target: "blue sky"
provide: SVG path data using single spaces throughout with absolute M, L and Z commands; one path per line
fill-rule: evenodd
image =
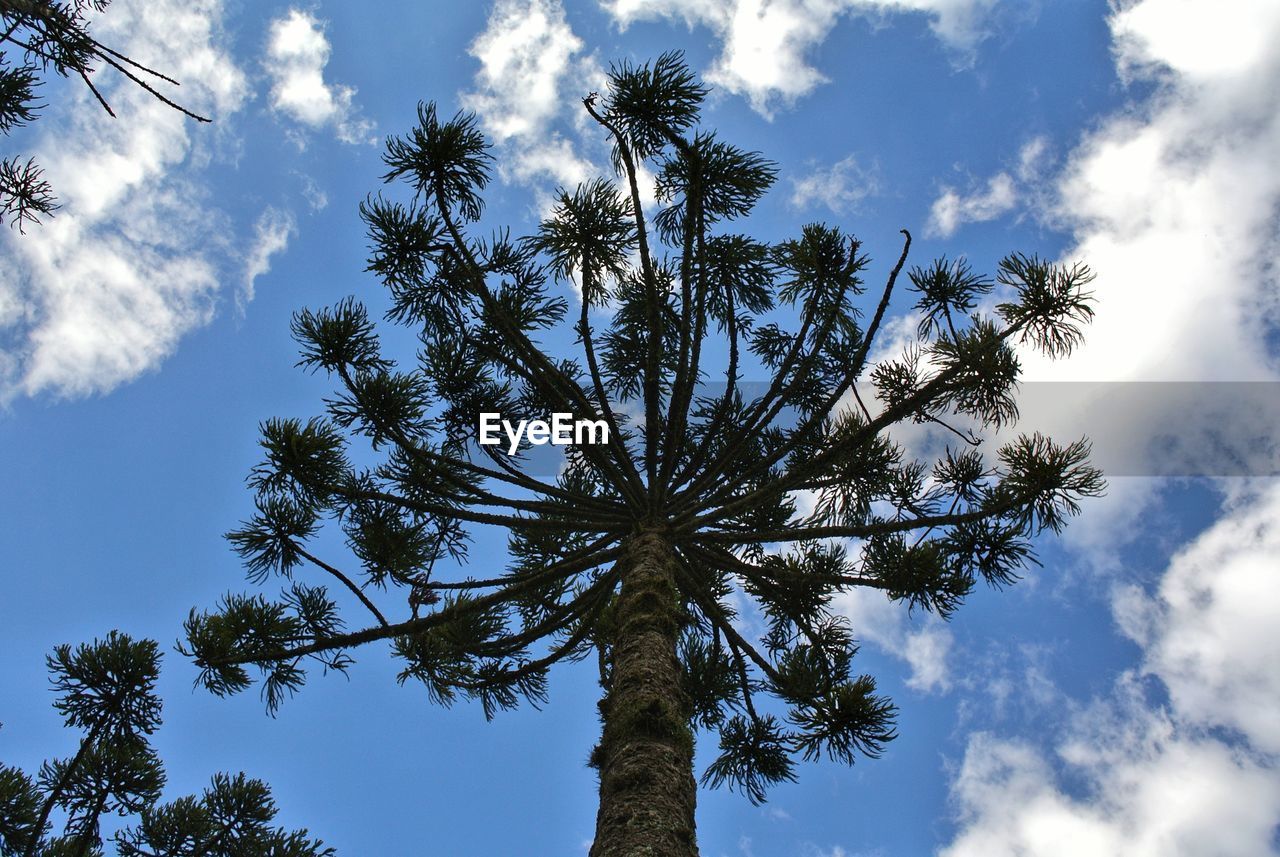
M 419 99 L 477 111 L 501 163 L 485 222 L 530 232 L 552 189 L 597 175 L 608 153 L 578 106 L 610 63 L 679 48 L 716 88 L 704 124 L 778 161 L 781 178 L 748 227 L 771 241 L 821 219 L 859 234 L 881 277 L 897 253 L 900 227 L 916 234 L 915 262 L 960 254 L 984 272 L 1013 249 L 1092 265 L 1099 312 L 1083 350 L 1062 364 L 1024 355 L 1030 381 L 1167 382 L 1275 381 L 1280 191 L 1280 7 L 1273 2 L 925 0 L 637 0 L 365 5 L 116 0 L 97 25 L 100 39 L 181 79 L 180 100 L 217 121 L 197 127 L 126 87 L 106 87 L 121 119 L 110 121 L 78 86 L 50 84 L 43 119 L 4 142 L 43 161 L 64 207 L 44 226 L 0 235 L 0 657 L 0 760 L 29 769 L 74 745 L 52 712 L 42 658 L 54 646 L 120 630 L 172 644 L 189 609 L 249 586 L 221 534 L 252 511 L 243 478 L 256 459 L 259 420 L 318 413 L 326 383 L 295 370 L 289 315 L 354 294 L 378 310 L 386 301 L 369 274 L 357 203 L 379 186 L 381 139 L 408 130 Z M 1280 483 L 1261 476 L 1215 480 L 1119 476 L 1061 539 L 1040 545 L 1044 566 L 1008 592 L 980 592 L 946 625 L 858 592 L 840 603 L 864 645 L 859 659 L 901 706 L 900 737 L 879 762 L 806 765 L 760 809 L 731 793 L 700 791 L 699 836 L 708 857 L 892 857 L 898 855 L 1252 855 L 1280 853 L 1279 587 Z M 485 721 L 478 707 L 434 708 L 420 687 L 398 687 L 385 650 L 360 651 L 350 678 L 318 676 L 271 720 L 253 692 L 225 701 L 191 689 L 194 669 L 171 651 L 164 666 L 165 724 L 158 737 L 174 796 L 198 790 L 216 770 L 245 771 L 274 785 L 286 825 L 304 825 L 346 854 L 544 855 L 584 853 L 594 825 L 595 781 L 584 761 L 597 735 L 592 670 L 566 667 L 553 676 L 551 703 Z M 1195 435 L 1224 421 L 1185 412 L 1148 414 L 1147 429 Z M 1124 444 L 1100 437 L 1134 474 L 1158 472 L 1141 430 Z M 1104 413 L 1087 404 L 1056 415 L 1062 432 L 1097 434 Z M 478 532 L 471 573 L 501 569 L 504 545 Z M 890 356 L 915 324 L 901 299 L 879 356 Z M 340 538 L 321 546 L 340 559 Z

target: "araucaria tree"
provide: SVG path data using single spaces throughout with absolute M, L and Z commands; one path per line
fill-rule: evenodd
M 201 797 L 186 796 L 165 804 L 158 803 L 165 780 L 162 763 L 148 740 L 160 724 L 161 702 L 154 689 L 160 671 L 157 644 L 113 632 L 104 639 L 77 646 L 59 645 L 47 662 L 54 690 L 59 693 L 55 705 L 68 726 L 84 732 L 72 757 L 46 761 L 34 778 L 15 767 L 0 765 L 0 857 L 100 857 L 104 854 L 101 821 L 109 816 L 136 817 L 137 824 L 117 830 L 112 839 L 118 857 L 334 857 L 334 850 L 308 838 L 306 830 L 288 831 L 270 826 L 277 811 L 268 786 L 243 775 L 217 774 Z
M 582 105 L 611 144 L 616 175 L 559 193 L 552 215 L 528 238 L 475 234 L 493 161 L 471 115 L 443 119 L 433 104 L 420 107 L 416 129 L 386 144 L 387 182 L 408 184 L 405 199 L 372 196 L 361 208 L 373 248 L 369 266 L 391 292 L 390 320 L 413 328 L 422 343 L 416 361 L 400 366 L 384 355 L 367 311 L 354 300 L 294 317 L 305 368 L 330 374 L 338 385 L 323 418 L 270 420 L 262 428 L 263 462 L 251 473 L 258 513 L 228 536 L 258 582 L 275 572 L 293 580 L 282 600 L 229 595 L 215 611 L 190 614 L 187 645 L 207 688 L 222 695 L 247 688 L 257 667 L 269 707 L 303 684 L 306 660 L 346 670 L 353 649 L 376 640 L 390 640 L 405 680 L 421 681 L 438 702 L 475 697 L 488 714 L 546 694 L 550 667 L 594 655 L 600 667 L 602 735 L 591 757 L 600 779 L 595 856 L 696 854 L 694 740 L 698 730 L 718 733 L 719 754 L 701 776 L 763 801 L 767 785 L 793 778 L 796 759 L 875 757 L 894 736 L 895 708 L 854 665 L 853 629 L 831 609 L 832 597 L 848 587 L 871 587 L 913 607 L 949 616 L 980 580 L 1005 586 L 1033 559 L 1029 540 L 1045 528 L 1054 531 L 1103 485 L 1081 440 L 1062 447 L 1041 436 L 1021 437 L 986 458 L 976 437 L 964 434 L 932 465 L 911 459 L 885 433 L 902 422 L 954 423 L 957 415 L 991 428 L 1015 418 L 1016 342 L 1065 356 L 1090 318 L 1089 271 L 1015 254 L 1000 261 L 996 278 L 1006 299 L 983 316 L 975 308 L 997 284 L 947 260 L 908 271 L 920 318 L 918 341 L 905 355 L 871 365 L 869 355 L 906 262 L 910 235 L 867 315 L 859 308 L 868 261 L 857 240 L 836 227 L 814 224 L 772 246 L 731 230 L 775 181 L 775 164 L 696 127 L 705 90 L 676 54 L 646 65 L 614 67 L 606 93 L 587 95 Z M 608 425 L 607 442 L 570 447 L 557 478 L 540 478 L 519 453 L 475 443 L 480 413 L 533 421 L 559 413 Z M 465 559 L 468 539 L 506 531 L 511 564 L 473 577 L 445 573 Z M 344 572 L 307 546 L 326 518 L 341 525 L 360 570 Z M 301 567 L 336 579 L 368 621 L 351 631 L 325 588 L 298 579 Z M 550 352 L 538 341 L 572 322 L 581 358 Z M 655 174 L 659 210 L 649 219 L 640 206 L 642 164 Z M 764 633 L 747 633 L 734 610 L 746 595 Z M 854 382 L 869 376 L 879 395 L 874 411 L 855 395 Z M 768 377 L 756 390 L 742 383 L 748 371 Z

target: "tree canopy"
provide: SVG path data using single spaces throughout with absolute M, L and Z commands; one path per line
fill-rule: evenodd
M 614 175 L 558 192 L 550 217 L 524 239 L 480 223 L 495 161 L 474 117 L 421 104 L 414 129 L 387 142 L 385 181 L 402 191 L 372 194 L 360 208 L 371 240 L 368 268 L 391 294 L 387 321 L 411 328 L 421 347 L 411 360 L 388 357 L 367 309 L 356 299 L 294 316 L 303 369 L 328 374 L 336 385 L 321 417 L 272 419 L 261 425 L 263 459 L 249 477 L 258 511 L 228 536 L 257 584 L 277 574 L 289 581 L 282 597 L 230 594 L 213 611 L 191 611 L 185 644 L 207 689 L 223 695 L 250 688 L 256 668 L 269 710 L 304 684 L 308 662 L 346 671 L 358 646 L 387 639 L 401 664 L 400 681 L 421 683 L 438 703 L 477 699 L 486 715 L 546 696 L 551 666 L 594 656 L 599 669 L 603 734 L 592 758 L 602 780 L 594 855 L 625 854 L 642 845 L 659 854 L 695 854 L 693 744 L 698 730 L 715 734 L 720 750 L 702 776 L 762 802 L 770 785 L 795 778 L 795 759 L 875 757 L 895 735 L 895 707 L 855 665 L 856 632 L 832 605 L 841 590 L 866 586 L 913 608 L 950 616 L 980 582 L 1005 587 L 1035 560 L 1031 539 L 1061 526 L 1104 486 L 1083 439 L 1062 445 L 1040 435 L 1022 436 L 993 452 L 958 419 L 988 431 L 1016 420 L 1017 343 L 1066 357 L 1091 318 L 1089 269 L 1014 252 L 999 262 L 993 280 L 952 259 L 908 269 L 909 232 L 877 295 L 866 295 L 870 259 L 859 240 L 839 226 L 815 222 L 772 244 L 733 230 L 776 180 L 778 166 L 698 125 L 706 90 L 676 53 L 648 63 L 614 65 L 605 92 L 584 97 L 583 108 L 611 144 Z M 513 454 L 475 442 L 479 413 L 539 421 L 558 413 L 608 425 L 607 442 L 569 447 L 559 469 L 538 473 L 528 440 Z M 875 362 L 872 351 L 905 270 L 920 321 L 912 345 Z M 953 440 L 935 461 L 917 460 L 889 435 L 895 426 L 925 422 L 949 429 Z M 468 544 L 503 532 L 509 567 L 467 573 Z M 311 543 L 328 520 L 342 527 L 355 568 L 317 556 Z M 657 211 L 642 207 L 642 166 L 656 177 Z M 314 574 L 335 582 L 361 616 L 355 620 Z M 550 344 L 566 328 L 576 337 L 577 356 Z M 877 401 L 868 405 L 854 385 L 867 378 Z
M 54 705 L 68 727 L 85 732 L 73 757 L 46 761 L 34 778 L 16 767 L 0 765 L 0 857 L 90 857 L 103 854 L 102 819 L 107 816 L 136 817 L 138 823 L 119 829 L 112 838 L 118 857 L 332 857 L 334 850 L 308 838 L 307 831 L 287 831 L 270 826 L 277 811 L 268 786 L 244 775 L 217 774 L 201 796 L 187 796 L 161 805 L 165 776 L 162 763 L 148 739 L 161 724 L 161 702 L 154 689 L 160 672 L 157 643 L 114 632 L 90 644 L 58 646 L 46 662 L 57 698 Z M 61 832 L 54 835 L 56 812 Z

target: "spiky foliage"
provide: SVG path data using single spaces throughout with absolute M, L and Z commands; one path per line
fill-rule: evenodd
M 404 197 L 371 196 L 362 207 L 371 246 L 369 268 L 391 292 L 390 320 L 413 329 L 422 344 L 416 360 L 401 364 L 386 357 L 365 307 L 353 300 L 295 317 L 304 369 L 326 372 L 338 385 L 324 417 L 270 421 L 262 427 L 263 462 L 251 475 L 259 511 L 229 536 L 256 580 L 271 571 L 296 581 L 285 600 L 230 595 L 214 612 L 191 611 L 187 644 L 207 688 L 220 694 L 242 690 L 261 672 L 269 709 L 303 683 L 306 660 L 345 670 L 353 648 L 392 639 L 403 681 L 421 681 L 438 702 L 477 698 L 487 714 L 544 695 L 551 666 L 596 652 L 607 697 L 626 638 L 614 610 L 637 534 L 676 557 L 674 608 L 683 686 L 669 689 L 692 727 L 718 732 L 721 751 L 705 781 L 740 787 L 757 802 L 770 784 L 793 778 L 793 759 L 877 756 L 894 734 L 894 708 L 854 666 L 855 632 L 831 605 L 851 586 L 878 589 L 894 600 L 948 617 L 980 581 L 1003 586 L 1034 558 L 1028 541 L 1103 489 L 1084 440 L 1061 446 L 1036 435 L 985 455 L 977 436 L 963 433 L 936 463 L 912 460 L 886 433 L 904 421 L 996 427 L 1014 419 L 1015 340 L 1065 355 L 1090 317 L 1089 272 L 1015 254 L 998 263 L 1007 298 L 990 317 L 974 311 L 996 284 L 946 260 L 908 272 L 924 321 L 907 356 L 872 365 L 869 356 L 908 256 L 909 234 L 868 317 L 862 300 L 870 261 L 857 240 L 835 225 L 809 224 L 789 239 L 768 245 L 731 229 L 773 184 L 777 167 L 696 127 L 704 89 L 676 54 L 646 65 L 614 67 L 607 92 L 585 98 L 584 108 L 610 142 L 620 182 L 601 178 L 559 194 L 549 219 L 523 241 L 476 228 L 494 162 L 472 116 L 422 107 L 413 132 L 387 144 L 387 181 L 408 184 Z M 500 412 L 507 420 L 544 419 L 557 412 L 608 423 L 608 443 L 571 447 L 562 468 L 528 466 L 528 443 L 513 455 L 474 443 L 480 412 Z M 492 538 L 496 527 L 507 532 L 511 565 L 474 578 L 446 572 L 442 559 L 463 560 L 468 537 Z M 296 596 L 302 568 L 331 577 L 365 605 L 352 631 L 323 589 Z M 306 547 L 327 519 L 342 526 L 359 567 L 347 574 Z M 548 353 L 545 330 L 572 323 L 581 356 Z M 766 629 L 756 638 L 735 623 L 736 594 L 749 596 Z M 650 220 L 640 208 L 640 166 L 655 174 L 661 210 Z M 879 391 L 878 413 L 850 394 L 868 376 Z M 581 300 L 574 320 L 565 297 L 571 279 Z M 752 372 L 770 379 L 756 390 L 742 382 Z
M 138 826 L 119 830 L 112 839 L 120 857 L 332 857 L 335 851 L 307 838 L 306 831 L 286 831 L 269 826 L 277 811 L 268 788 L 259 781 L 219 774 L 201 797 L 185 797 L 163 806 L 158 803 L 165 779 L 161 762 L 147 740 L 160 724 L 161 703 L 155 691 L 159 665 L 157 646 L 152 640 L 137 641 L 114 631 L 103 640 L 78 646 L 60 645 L 46 661 L 57 696 L 54 704 L 67 726 L 85 732 L 73 757 L 46 761 L 35 778 L 14 767 L 0 765 L 0 857 L 83 857 L 104 854 L 100 823 L 106 816 L 139 817 Z M 60 813 L 61 831 L 54 835 L 54 812 Z
M 103 12 L 111 0 L 72 0 L 68 2 L 49 2 L 45 0 L 0 0 L 0 134 L 8 136 L 13 130 L 38 119 L 37 90 L 43 75 L 51 71 L 62 77 L 79 77 L 110 117 L 116 115 L 91 76 L 102 66 L 110 67 L 166 105 L 202 123 L 210 120 L 187 110 L 156 89 L 157 82 L 177 85 L 176 81 L 97 41 L 90 33 L 90 15 Z M 58 207 L 53 191 L 41 168 L 30 158 L 0 157 L 0 217 L 21 229 L 28 223 L 38 223 L 41 216 L 49 215 Z

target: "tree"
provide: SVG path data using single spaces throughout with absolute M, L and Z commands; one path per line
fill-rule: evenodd
M 977 439 L 952 425 L 958 415 L 992 428 L 1015 418 L 1016 341 L 1060 357 L 1072 351 L 1091 317 L 1088 270 L 1015 253 L 1000 262 L 997 278 L 1007 299 L 986 316 L 975 309 L 997 284 L 945 259 L 908 272 L 922 320 L 908 354 L 870 366 L 868 358 L 908 256 L 909 233 L 868 321 L 858 307 L 869 262 L 858 241 L 836 227 L 816 223 L 772 246 L 731 230 L 775 181 L 776 165 L 696 127 L 705 89 L 675 53 L 648 64 L 614 66 L 606 93 L 586 96 L 582 106 L 610 140 L 621 188 L 604 178 L 558 194 L 553 214 L 529 238 L 475 237 L 493 161 L 472 115 L 442 119 L 434 103 L 420 106 L 416 128 L 387 142 L 385 181 L 408 184 L 408 199 L 371 196 L 361 208 L 372 246 L 369 268 L 391 292 L 389 319 L 415 330 L 422 345 L 417 359 L 403 368 L 385 355 L 366 309 L 353 299 L 293 319 L 305 369 L 329 373 L 338 386 L 322 418 L 269 420 L 262 427 L 263 462 L 251 472 L 257 512 L 228 537 L 259 584 L 274 572 L 292 580 L 282 599 L 229 594 L 214 611 L 191 611 L 185 648 L 201 669 L 199 682 L 218 695 L 243 691 L 259 669 L 270 710 L 304 683 L 306 660 L 345 671 L 357 646 L 390 639 L 404 681 L 421 681 L 439 703 L 478 698 L 486 715 L 545 695 L 551 666 L 596 654 L 604 729 L 591 761 L 600 773 L 600 801 L 593 855 L 694 855 L 694 731 L 718 732 L 720 753 L 702 776 L 762 802 L 769 785 L 794 778 L 795 759 L 875 757 L 894 736 L 895 707 L 852 665 L 857 645 L 830 600 L 846 587 L 872 587 L 909 606 L 949 616 L 980 580 L 1003 587 L 1034 559 L 1030 540 L 1044 529 L 1055 531 L 1104 485 L 1081 440 L 1062 447 L 1037 434 L 1007 444 L 988 462 Z M 532 473 L 527 438 L 513 455 L 475 442 L 481 413 L 545 422 L 557 413 L 608 425 L 607 442 L 570 446 L 557 478 Z M 441 573 L 442 561 L 465 561 L 469 536 L 506 531 L 512 566 L 477 578 Z M 909 458 L 885 432 L 910 421 L 944 424 L 960 438 L 932 466 Z M 349 575 L 307 547 L 327 519 L 339 522 L 360 570 Z M 326 588 L 299 579 L 302 567 L 333 577 L 371 618 L 350 631 Z M 751 639 L 735 623 L 733 592 L 750 596 L 768 632 Z M 637 182 L 642 163 L 654 170 L 661 210 L 646 218 Z M 572 320 L 581 362 L 541 345 Z M 868 371 L 884 407 L 874 415 L 852 385 Z M 750 396 L 741 379 L 749 371 L 768 371 L 768 388 Z M 714 348 L 723 350 L 724 388 L 708 386 Z M 576 318 L 550 279 L 581 290 Z M 613 312 L 602 332 L 593 331 L 593 310 Z M 799 512 L 802 492 L 815 510 Z
M 0 133 L 6 136 L 37 118 L 36 91 L 43 75 L 51 69 L 62 77 L 79 77 L 110 117 L 116 115 L 91 76 L 101 64 L 110 67 L 166 105 L 202 123 L 211 121 L 177 104 L 154 87 L 155 80 L 178 86 L 178 82 L 97 41 L 91 34 L 87 13 L 104 11 L 111 0 L 72 0 L 68 3 L 45 0 L 0 0 Z M 58 206 L 51 187 L 33 158 L 7 157 L 0 159 L 0 219 L 6 217 L 21 230 L 26 222 L 37 223 L 42 215 L 50 215 Z M 6 52 L 12 47 L 21 52 L 21 61 L 13 63 Z
M 85 857 L 103 854 L 100 821 L 104 815 L 139 816 L 138 826 L 117 831 L 113 839 L 120 857 L 330 857 L 336 852 L 308 838 L 305 830 L 289 832 L 269 827 L 277 811 L 267 785 L 243 775 L 218 774 L 201 797 L 187 796 L 162 806 L 158 803 L 165 779 L 161 762 L 146 738 L 160 725 L 161 702 L 155 693 L 159 660 L 156 643 L 150 640 L 137 641 L 115 631 L 105 639 L 74 648 L 62 644 L 47 661 L 54 688 L 60 694 L 55 705 L 69 727 L 85 730 L 73 757 L 45 762 L 34 779 L 18 768 L 0 765 L 0 857 Z M 50 819 L 56 809 L 65 815 L 61 833 L 51 838 Z

